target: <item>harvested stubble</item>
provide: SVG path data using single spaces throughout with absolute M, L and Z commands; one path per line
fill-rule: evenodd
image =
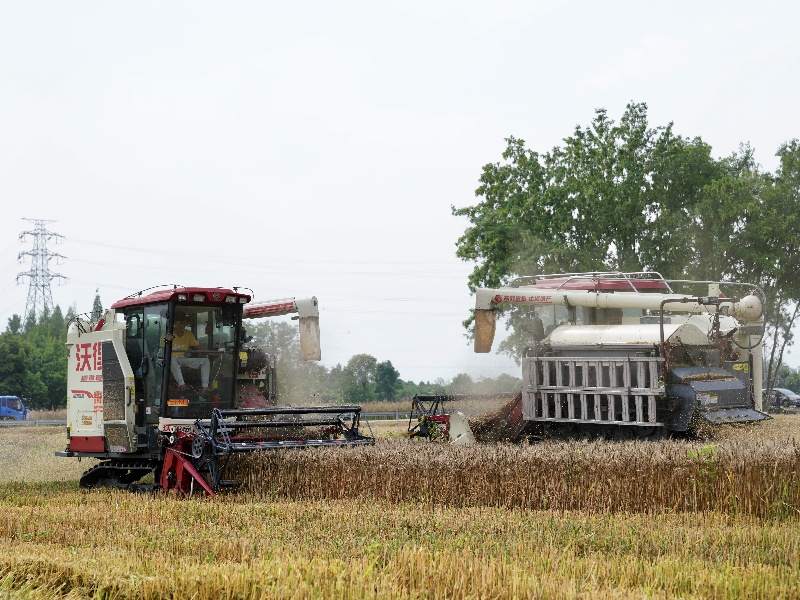
M 230 476 L 243 482 L 242 490 L 248 497 L 302 499 L 362 499 L 401 502 L 412 501 L 451 506 L 475 506 L 601 512 L 715 511 L 764 517 L 780 517 L 800 514 L 800 445 L 793 441 L 784 442 L 756 440 L 715 446 L 677 442 L 551 442 L 522 446 L 506 444 L 457 447 L 444 444 L 420 444 L 402 440 L 385 440 L 370 448 L 274 452 L 242 457 L 230 466 Z
M 226 598 L 399 598 L 510 598 L 795 598 L 800 581 L 797 519 L 775 522 L 716 514 L 612 515 L 524 511 L 495 508 L 431 508 L 425 505 L 351 501 L 289 502 L 260 502 L 229 496 L 203 501 L 102 491 L 83 493 L 69 485 L 9 484 L 0 487 L 0 596 L 47 598 L 192 598 L 199 600 Z

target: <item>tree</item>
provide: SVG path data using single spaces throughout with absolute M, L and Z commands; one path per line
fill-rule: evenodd
M 776 381 L 775 387 L 784 387 L 796 392 L 796 393 L 800 393 L 800 369 L 793 369 L 784 365 L 781 369 L 782 380 Z
M 774 380 L 783 362 L 784 351 L 794 342 L 793 329 L 800 314 L 800 279 L 796 276 L 800 269 L 800 212 L 800 141 L 793 140 L 778 149 L 777 155 L 780 159 L 780 165 L 774 176 L 770 176 L 757 205 L 754 206 L 749 225 L 745 230 L 747 234 L 745 251 L 753 278 L 758 276 L 767 295 L 768 305 L 768 329 L 765 342 L 767 366 L 765 384 L 766 389 L 774 388 Z
M 13 369 L 0 374 L 0 387 L 24 390 L 24 394 L 28 401 L 28 405 L 34 408 L 56 408 L 64 405 L 66 400 L 66 375 L 67 363 L 65 353 L 66 330 L 61 308 L 57 306 L 51 311 L 45 311 L 36 322 L 29 322 L 24 330 L 14 334 L 18 321 L 9 324 L 9 328 L 0 338 L 15 338 L 21 343 L 18 347 L 11 343 L 6 343 L 5 347 L 10 356 L 16 357 Z
M 453 379 L 449 387 L 450 387 L 451 393 L 456 394 L 468 394 L 473 392 L 474 382 L 468 374 L 464 373 L 458 373 Z
M 327 384 L 328 373 L 324 366 L 302 360 L 297 327 L 292 324 L 281 321 L 265 321 L 246 327 L 247 334 L 252 336 L 255 344 L 274 357 L 276 364 L 276 375 L 278 396 L 282 402 L 304 402 L 314 398 L 329 399 Z
M 438 380 L 434 382 L 422 381 L 418 383 L 411 381 L 401 381 L 401 390 L 400 395 L 404 398 L 410 398 L 418 394 L 432 395 L 439 394 L 445 394 L 448 392 L 446 384 L 443 380 Z
M 494 378 L 482 378 L 475 382 L 472 388 L 472 393 L 483 394 L 512 393 L 516 393 L 522 388 L 522 382 L 520 378 L 507 374 L 503 373 Z
M 500 162 L 484 165 L 476 195 L 481 199 L 476 205 L 453 209 L 454 215 L 468 218 L 469 226 L 457 242 L 457 256 L 477 263 L 468 280 L 468 288 L 505 286 L 520 276 L 563 271 L 624 270 L 630 271 L 655 270 L 669 278 L 734 279 L 760 284 L 771 300 L 770 321 L 774 325 L 776 365 L 782 352 L 779 340 L 789 340 L 798 295 L 796 277 L 800 255 L 798 228 L 800 217 L 800 153 L 796 140 L 780 148 L 781 166 L 775 176 L 759 172 L 751 149 L 745 145 L 737 153 L 719 160 L 712 158 L 710 147 L 700 139 L 674 135 L 671 125 L 650 127 L 645 104 L 629 104 L 618 123 L 610 119 L 605 110 L 598 110 L 589 127 L 578 126 L 562 145 L 542 154 L 527 148 L 524 141 L 510 136 Z M 526 308 L 509 309 L 507 326 L 512 332 L 499 348 L 515 357 L 529 344 L 521 325 L 528 319 Z M 471 317 L 464 325 L 471 328 Z
M 30 331 L 36 326 L 36 322 L 35 313 L 31 311 L 26 317 L 23 326 L 23 331 L 26 332 Z
M 31 363 L 30 348 L 26 339 L 21 336 L 4 333 L 0 337 L 0 355 L 3 359 L 0 363 L 0 388 L 3 395 L 15 395 L 30 400 L 29 406 L 36 408 L 42 406 L 42 400 L 46 395 L 47 389 L 38 374 L 30 369 Z
M 368 354 L 357 354 L 352 356 L 344 368 L 345 384 L 344 396 L 348 401 L 361 402 L 368 401 L 374 399 L 374 393 L 373 386 L 375 379 L 375 370 L 377 362 L 376 358 Z
M 8 320 L 7 328 L 7 332 L 15 335 L 21 333 L 22 329 L 22 320 L 19 314 L 14 313 Z
M 51 337 L 60 339 L 65 338 L 66 328 L 66 323 L 65 318 L 59 305 L 56 305 L 54 308 L 47 325 Z
M 344 393 L 347 386 L 346 385 L 348 378 L 341 364 L 336 364 L 329 372 L 326 380 L 327 384 L 328 397 L 333 401 L 341 403 L 345 401 Z
M 376 364 L 375 369 L 375 391 L 378 399 L 391 401 L 396 399 L 400 385 L 400 374 L 392 365 L 391 361 L 387 360 Z
M 698 139 L 689 140 L 673 134 L 671 125 L 653 128 L 648 125 L 646 104 L 629 104 L 619 123 L 612 121 L 604 110 L 597 110 L 590 127 L 577 127 L 562 145 L 543 155 L 526 148 L 524 140 L 509 137 L 501 162 L 484 165 L 476 195 L 484 199 L 476 205 L 453 210 L 454 215 L 467 217 L 471 225 L 457 242 L 458 257 L 479 262 L 469 279 L 470 287 L 502 285 L 515 275 L 560 270 L 575 271 L 617 269 L 634 271 L 648 267 L 670 271 L 683 263 L 682 247 L 671 237 L 677 233 L 673 226 L 686 206 L 695 204 L 703 186 L 717 176 L 719 169 L 710 155 L 710 147 Z
M 96 290 L 96 294 L 94 298 L 93 305 L 91 313 L 91 320 L 96 323 L 103 316 L 104 312 L 103 307 L 99 293 L 99 290 Z

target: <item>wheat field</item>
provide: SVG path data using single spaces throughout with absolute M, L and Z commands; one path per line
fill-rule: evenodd
M 749 429 L 723 431 L 724 438 L 713 442 L 664 441 L 658 442 L 552 441 L 528 445 L 504 444 L 480 444 L 470 447 L 392 439 L 369 448 L 331 449 L 285 453 L 265 453 L 239 457 L 230 468 L 231 477 L 243 482 L 244 495 L 251 498 L 384 500 L 390 502 L 418 502 L 451 506 L 490 506 L 544 510 L 578 510 L 592 512 L 641 512 L 712 511 L 768 517 L 800 516 L 800 445 L 792 429 L 776 429 L 771 439 L 768 428 L 758 434 Z
M 797 598 L 800 587 L 800 520 L 796 508 L 800 419 L 785 416 L 753 429 L 725 430 L 716 440 L 699 442 L 617 443 L 547 443 L 529 447 L 489 446 L 462 449 L 390 439 L 363 450 L 288 452 L 248 458 L 251 464 L 238 466 L 246 482 L 241 491 L 211 499 L 77 489 L 77 476 L 90 464 L 52 457 L 52 451 L 63 446 L 64 433 L 56 428 L 0 430 L 0 596 L 27 598 L 615 598 Z

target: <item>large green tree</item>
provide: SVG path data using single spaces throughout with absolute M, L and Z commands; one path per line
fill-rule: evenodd
M 647 268 L 680 273 L 686 262 L 686 244 L 677 243 L 691 234 L 675 227 L 686 224 L 687 211 L 698 204 L 703 187 L 720 175 L 722 167 L 713 160 L 710 147 L 698 138 L 690 139 L 673 134 L 672 125 L 649 127 L 646 104 L 630 104 L 618 123 L 609 118 L 605 110 L 598 110 L 590 126 L 579 127 L 558 146 L 543 154 L 528 148 L 523 140 L 510 136 L 501 161 L 484 165 L 476 194 L 483 199 L 473 206 L 452 209 L 455 215 L 467 217 L 470 225 L 457 243 L 457 256 L 478 263 L 469 280 L 470 286 L 500 285 L 517 275 L 555 271 L 580 271 L 610 269 L 634 271 Z
M 369 401 L 374 399 L 374 388 L 377 360 L 374 356 L 367 354 L 357 354 L 352 356 L 344 368 L 345 384 L 344 395 L 349 400 L 359 402 Z

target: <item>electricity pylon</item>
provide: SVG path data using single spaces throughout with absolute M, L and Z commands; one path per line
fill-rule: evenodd
M 66 280 L 64 276 L 51 270 L 51 260 L 65 259 L 63 255 L 50 251 L 48 247 L 48 242 L 58 242 L 62 240 L 63 236 L 48 229 L 47 225 L 53 221 L 38 219 L 22 219 L 32 224 L 32 229 L 21 232 L 19 238 L 21 242 L 30 241 L 30 248 L 19 253 L 18 259 L 21 263 L 26 257 L 29 261 L 29 270 L 17 274 L 17 283 L 28 279 L 28 290 L 25 311 L 23 319 L 32 318 L 36 319 L 43 314 L 52 312 L 53 304 L 51 285 L 52 280 Z

